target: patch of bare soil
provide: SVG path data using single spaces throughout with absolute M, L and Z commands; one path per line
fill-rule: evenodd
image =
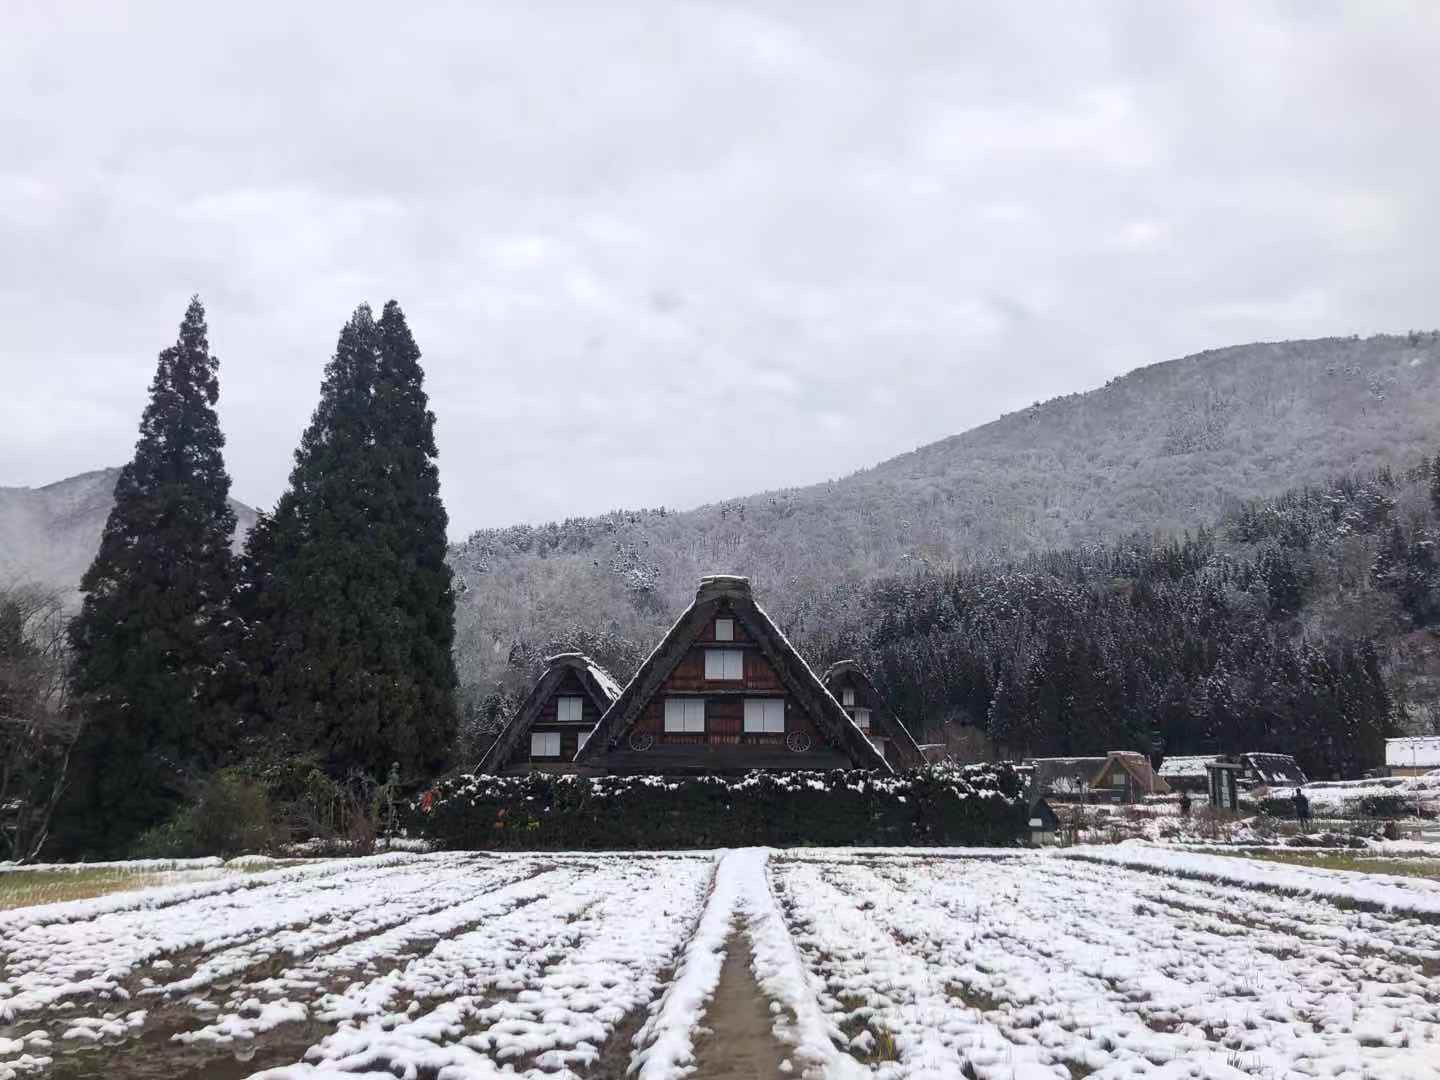
M 57 1041 L 52 1068 L 45 1075 L 52 1080 L 227 1080 L 242 1080 L 263 1069 L 299 1061 L 307 1049 L 333 1030 L 333 1026 L 309 1022 L 285 1025 L 255 1040 L 238 1045 L 220 1046 L 212 1043 L 180 1044 L 170 1041 L 171 1030 L 161 1027 L 146 1029 L 139 1039 L 111 1048 L 64 1046 Z
M 696 1042 L 697 1080 L 774 1080 L 785 1075 L 780 1066 L 787 1055 L 785 1048 L 774 1035 L 769 1001 L 756 982 L 751 970 L 752 952 L 748 938 L 737 929 L 730 936 L 715 993 L 703 1020 L 704 1032 Z

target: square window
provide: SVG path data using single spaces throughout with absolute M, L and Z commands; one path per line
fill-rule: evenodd
M 668 733 L 705 733 L 705 703 L 703 698 L 667 698 L 665 702 L 664 731 Z
M 531 757 L 560 757 L 560 733 L 556 732 L 531 733 Z
M 844 689 L 842 692 L 842 706 L 849 708 L 854 707 L 856 703 L 856 697 L 854 689 Z
M 744 713 L 744 732 L 749 733 L 784 734 L 785 730 L 785 699 L 771 699 L 749 698 L 745 700 Z
M 738 681 L 743 679 L 743 652 L 739 650 L 717 649 L 708 649 L 705 654 L 705 679 L 712 680 Z
M 871 724 L 871 710 L 864 708 L 857 708 L 854 712 L 854 721 L 861 731 L 869 732 Z
M 714 629 L 714 637 L 716 641 L 730 642 L 734 640 L 734 620 L 729 618 L 720 618 L 715 620 Z
M 581 698 L 577 696 L 563 696 L 557 698 L 557 719 L 559 723 L 582 723 L 583 703 Z

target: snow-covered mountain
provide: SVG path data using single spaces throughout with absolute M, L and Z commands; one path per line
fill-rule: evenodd
M 1409 465 L 1440 450 L 1440 333 L 1251 344 L 1220 349 L 1139 369 L 1092 391 L 1053 399 L 833 482 L 754 495 L 686 511 L 628 511 L 545 526 L 482 530 L 451 550 L 460 588 L 457 657 L 464 681 L 484 689 L 513 664 L 564 642 L 603 655 L 629 657 L 628 645 L 654 641 L 689 596 L 700 573 L 729 572 L 751 575 L 759 596 L 789 631 L 813 631 L 865 581 L 915 565 L 942 566 L 979 558 L 1004 557 L 1138 533 L 1164 535 L 1213 524 L 1242 501 L 1386 464 Z
M 94 557 L 113 501 L 113 492 L 121 469 L 107 468 L 78 475 L 39 488 L 0 487 L 0 583 L 32 583 L 54 588 L 74 596 L 81 578 Z M 238 523 L 234 542 L 237 550 L 256 519 L 255 509 L 231 499 Z
M 762 600 L 788 630 L 812 630 L 868 580 L 915 565 L 940 566 L 1140 533 L 1168 534 L 1213 523 L 1244 500 L 1386 464 L 1408 465 L 1440 449 L 1440 333 L 1245 344 L 1141 368 L 1088 393 L 1053 399 L 833 482 L 754 495 L 684 511 L 622 511 L 550 525 L 481 530 L 450 550 L 458 587 L 457 658 L 463 683 L 480 691 L 556 646 L 585 648 L 622 666 L 626 657 L 643 656 L 691 595 L 700 573 L 731 572 L 751 575 Z M 0 488 L 0 581 L 31 580 L 73 591 L 98 546 L 118 469 L 79 475 L 42 488 Z M 256 519 L 254 510 L 235 502 L 241 538 Z

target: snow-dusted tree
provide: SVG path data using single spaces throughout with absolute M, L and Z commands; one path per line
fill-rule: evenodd
M 204 308 L 198 298 L 191 299 L 175 344 L 160 353 L 133 460 L 122 469 L 97 556 L 82 580 L 83 607 L 68 629 L 74 656 L 74 693 L 87 721 L 72 756 L 69 789 L 54 829 L 58 844 L 69 853 L 114 852 L 169 813 L 180 799 L 180 781 L 190 769 L 207 763 L 224 737 L 206 704 L 209 681 L 228 649 L 233 571 L 230 542 L 237 521 L 228 501 L 230 481 L 223 462 L 224 439 L 216 413 L 219 360 L 210 354 Z

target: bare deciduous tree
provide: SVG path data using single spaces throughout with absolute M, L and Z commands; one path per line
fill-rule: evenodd
M 64 792 L 70 751 L 79 732 L 80 719 L 68 698 L 68 649 L 66 639 L 66 616 L 60 596 L 52 590 L 30 585 L 0 585 L 0 857 L 21 861 L 33 860 L 45 842 L 54 810 Z

